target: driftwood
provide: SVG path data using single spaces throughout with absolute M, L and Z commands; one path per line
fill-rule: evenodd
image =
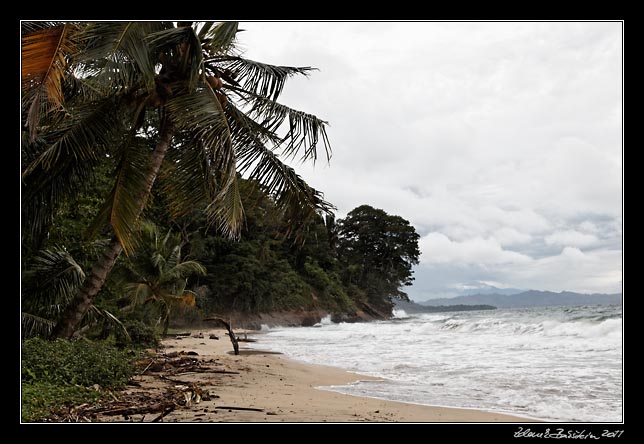
M 244 338 L 236 337 L 238 338 L 236 338 L 238 342 L 256 342 L 256 339 L 248 338 L 247 333 L 244 333 Z
M 227 329 L 231 342 L 233 346 L 234 352 L 235 355 L 239 355 L 239 346 L 237 338 L 232 329 L 230 324 L 221 318 L 207 318 L 202 321 L 211 321 L 216 322 L 222 325 Z
M 175 405 L 171 405 L 173 406 L 168 406 L 162 413 L 152 420 L 152 422 L 159 422 L 167 415 L 173 411 L 174 411 L 175 407 Z
M 137 414 L 141 414 L 158 412 L 160 411 L 165 413 L 164 416 L 171 412 L 176 406 L 173 401 L 162 401 L 160 402 L 148 405 L 120 407 L 102 411 L 99 413 L 111 416 L 120 415 L 129 416 Z M 166 413 L 167 409 L 171 410 Z
M 265 410 L 258 408 L 243 407 L 229 406 L 218 406 L 214 407 L 217 409 L 228 410 L 232 410 L 251 411 L 262 412 Z

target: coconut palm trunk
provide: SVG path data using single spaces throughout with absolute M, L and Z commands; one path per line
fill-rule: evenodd
M 117 236 L 113 236 L 109 243 L 85 280 L 81 288 L 64 313 L 52 332 L 52 338 L 71 338 L 96 297 L 103 286 L 107 277 L 114 266 L 123 248 Z M 162 125 L 159 140 L 152 154 L 147 175 L 147 189 L 140 194 L 137 202 L 139 215 L 143 210 L 161 166 L 174 134 L 174 129 L 169 121 Z

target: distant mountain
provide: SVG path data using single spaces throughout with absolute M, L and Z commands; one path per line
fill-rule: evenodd
M 475 288 L 472 288 L 459 291 L 459 296 L 480 295 L 488 294 L 507 295 L 512 295 L 521 293 L 526 291 L 525 289 L 507 288 L 499 288 L 489 285 L 485 285 L 483 286 L 479 286 Z
M 497 308 L 490 305 L 466 305 L 462 304 L 452 305 L 431 306 L 410 301 L 410 302 L 395 300 L 395 309 L 403 309 L 407 314 L 424 313 L 444 312 L 453 311 L 462 311 L 485 310 L 493 310 Z
M 583 294 L 571 292 L 562 292 L 558 293 L 554 292 L 530 290 L 515 294 L 481 294 L 465 295 L 452 298 L 447 298 L 433 299 L 421 302 L 420 305 L 433 306 L 440 306 L 460 304 L 467 305 L 491 305 L 501 308 L 530 307 L 541 306 L 557 306 L 621 304 L 622 294 Z

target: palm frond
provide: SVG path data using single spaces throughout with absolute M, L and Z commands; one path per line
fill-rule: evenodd
M 120 151 L 120 157 L 116 172 L 116 179 L 113 187 L 97 216 L 86 233 L 93 239 L 106 224 L 110 224 L 123 247 L 124 251 L 128 255 L 132 253 L 137 243 L 137 225 L 140 212 L 140 200 L 142 191 L 148 187 L 147 171 L 150 153 L 148 143 L 144 138 L 132 137 L 125 141 Z
M 99 307 L 95 305 L 91 305 L 89 310 L 84 319 L 85 323 L 92 324 L 107 324 L 112 327 L 116 327 L 120 329 L 129 342 L 131 340 L 130 336 L 122 322 L 115 316 L 107 310 Z
M 64 25 L 66 22 L 52 21 L 21 21 L 21 33 L 26 34 L 36 32 L 42 30 Z
M 185 215 L 205 201 L 211 201 L 217 193 L 218 186 L 216 178 L 217 174 L 214 169 L 212 152 L 205 146 L 201 140 L 181 140 L 169 148 L 158 178 L 159 187 L 167 202 L 167 206 L 171 216 L 176 219 Z M 179 139 L 181 135 L 175 137 Z
M 43 337 L 49 337 L 55 325 L 55 322 L 46 318 L 25 312 L 21 312 L 21 335 L 22 339 L 25 339 L 38 336 Z
M 96 72 L 97 76 L 108 81 L 117 88 L 130 88 L 140 81 L 150 89 L 154 87 L 156 56 L 147 43 L 147 37 L 152 33 L 160 31 L 168 23 L 160 22 L 139 21 L 141 22 L 94 22 L 87 26 L 81 37 L 85 46 L 80 63 L 90 63 L 85 66 L 87 70 Z
M 74 297 L 76 289 L 81 285 L 85 278 L 85 274 L 82 268 L 67 251 L 61 248 L 40 251 L 35 255 L 29 268 L 23 277 L 23 309 L 32 314 L 54 319 Z
M 202 168 L 202 172 L 213 173 L 212 177 L 217 187 L 216 195 L 208 210 L 209 220 L 227 235 L 235 238 L 239 235 L 243 221 L 243 208 L 237 182 L 237 172 L 235 151 L 232 144 L 231 131 L 225 113 L 219 100 L 208 84 L 191 94 L 180 96 L 171 100 L 167 104 L 167 108 L 176 126 L 189 136 L 202 152 L 201 158 L 207 162 L 206 168 Z
M 183 279 L 194 274 L 201 275 L 206 275 L 206 268 L 198 262 L 194 261 L 187 261 L 178 263 L 168 270 L 167 274 L 169 278 L 176 279 Z
M 208 206 L 206 210 L 209 225 L 214 225 L 223 235 L 233 239 L 238 239 L 242 230 L 244 219 L 244 212 L 237 175 L 232 175 L 230 183 L 225 186 L 223 190 Z
M 147 283 L 139 282 L 127 284 L 125 287 L 126 294 L 130 296 L 131 306 L 134 307 L 141 305 L 151 297 L 153 296 L 150 286 Z
M 171 232 L 169 231 L 164 244 L 164 252 L 166 256 L 166 271 L 171 272 L 181 261 L 181 245 L 179 240 L 176 236 L 172 236 L 173 238 L 171 243 L 166 240 L 170 239 Z
M 310 71 L 315 70 L 315 68 L 309 67 L 297 67 L 279 66 L 262 63 L 237 56 L 224 55 L 211 57 L 207 59 L 205 64 L 207 68 L 216 71 L 225 71 L 229 72 L 234 76 L 234 80 L 246 91 L 252 94 L 265 97 L 271 100 L 277 100 L 283 90 L 285 84 L 289 77 L 296 75 L 301 75 L 308 76 Z
M 27 124 L 33 142 L 41 116 L 55 110 L 64 109 L 63 81 L 69 64 L 68 60 L 77 50 L 78 44 L 77 40 L 78 32 L 77 27 L 73 24 L 65 24 L 51 27 L 45 27 L 22 34 L 22 59 L 21 63 L 22 89 L 29 100 Z
M 145 38 L 150 47 L 152 52 L 164 54 L 160 58 L 166 68 L 172 67 L 184 75 L 187 75 L 188 83 L 188 89 L 193 90 L 197 85 L 200 76 L 202 72 L 203 62 L 203 53 L 200 40 L 195 31 L 191 26 L 181 26 L 161 30 L 151 33 Z
M 269 144 L 273 146 L 279 146 L 283 139 L 275 132 L 258 123 L 241 110 L 230 101 L 229 101 L 225 109 L 232 135 L 237 146 L 242 146 L 258 142 L 262 144 Z
M 308 185 L 301 176 L 297 174 L 293 168 L 282 162 L 277 154 L 259 143 L 238 148 L 238 152 L 240 168 L 240 172 L 247 173 L 248 178 L 257 182 L 264 191 L 275 198 L 277 203 L 284 208 L 292 206 L 303 208 L 309 208 L 329 214 L 334 210 L 333 205 L 325 201 L 322 193 Z
M 199 36 L 203 43 L 204 48 L 210 55 L 225 54 L 229 52 L 234 45 L 234 42 L 239 29 L 238 30 L 239 22 L 223 22 L 216 24 L 212 22 L 208 22 L 203 26 Z
M 38 168 L 50 173 L 58 170 L 64 169 L 67 164 L 78 162 L 90 162 L 95 161 L 100 153 L 104 152 L 111 144 L 114 134 L 119 127 L 119 118 L 120 101 L 112 99 L 108 99 L 98 103 L 91 103 L 77 108 L 72 116 L 65 121 L 63 125 L 44 137 L 49 143 L 40 146 L 44 147 L 23 171 L 23 180 Z
M 224 87 L 235 92 L 249 108 L 247 113 L 250 118 L 257 121 L 258 125 L 265 128 L 267 133 L 277 133 L 283 125 L 287 127 L 286 133 L 280 140 L 278 146 L 287 157 L 293 158 L 301 152 L 300 161 L 316 160 L 318 156 L 317 151 L 318 141 L 322 140 L 327 160 L 331 158 L 331 149 L 326 130 L 327 122 L 320 119 L 314 115 L 299 111 L 257 94 L 253 94 L 233 86 Z
M 230 131 L 224 110 L 215 93 L 209 85 L 205 84 L 192 94 L 187 94 L 171 99 L 167 104 L 167 109 L 176 127 L 180 130 L 191 135 L 193 140 L 200 140 L 208 151 L 214 167 L 217 171 L 221 171 L 226 175 L 230 175 L 235 171 L 234 152 L 232 148 L 232 144 Z

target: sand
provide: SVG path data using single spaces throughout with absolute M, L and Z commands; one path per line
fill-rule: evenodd
M 281 354 L 248 349 L 241 343 L 241 353 L 236 356 L 232 354 L 232 345 L 223 330 L 210 329 L 191 333 L 191 336 L 171 338 L 163 341 L 164 352 L 195 352 L 192 356 L 204 362 L 210 362 L 219 372 L 197 372 L 179 373 L 164 381 L 178 387 L 193 384 L 212 398 L 178 408 L 162 418 L 162 422 L 193 422 L 197 423 L 218 422 L 290 422 L 294 423 L 307 422 L 321 423 L 326 422 L 422 422 L 531 422 L 525 418 L 476 410 L 425 406 L 346 395 L 316 388 L 320 386 L 340 385 L 359 380 L 374 379 L 335 368 L 305 364 L 289 359 Z M 137 377 L 141 386 L 138 390 L 157 388 L 159 379 L 144 375 Z M 158 415 L 134 415 L 127 418 L 128 421 L 147 421 Z M 124 421 L 123 417 L 102 418 L 106 421 Z M 210 334 L 216 335 L 220 340 L 210 339 Z M 221 373 L 222 369 L 232 373 Z

